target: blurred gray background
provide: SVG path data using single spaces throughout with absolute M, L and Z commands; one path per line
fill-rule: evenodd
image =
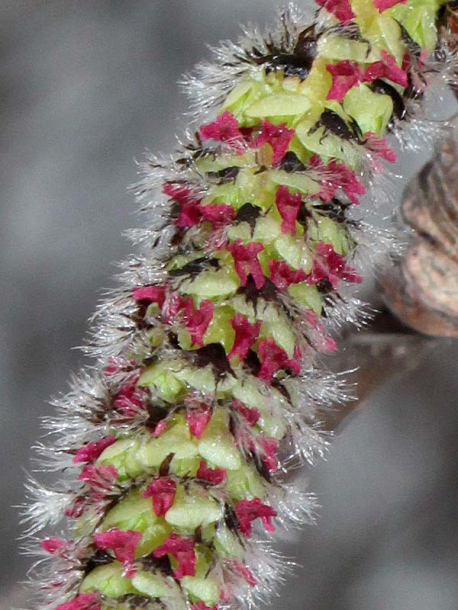
M 0 560 L 0 610 L 28 602 L 15 582 L 24 578 L 30 559 L 18 556 L 18 506 L 23 500 L 24 468 L 30 468 L 30 446 L 38 439 L 40 417 L 51 412 L 47 399 L 66 389 L 69 376 L 84 359 L 73 347 L 82 344 L 89 318 L 103 289 L 113 285 L 114 261 L 122 260 L 132 249 L 120 233 L 137 222 L 132 194 L 125 188 L 137 179 L 134 159 L 141 159 L 145 150 L 171 152 L 184 120 L 176 118 L 186 110 L 186 102 L 175 82 L 199 60 L 210 55 L 205 45 L 238 36 L 238 23 L 272 21 L 275 0 L 59 0 L 0 0 L 0 108 L 1 278 L 0 361 L 1 383 L 0 420 Z M 295 610 L 458 610 L 458 400 L 458 344 L 439 340 L 416 370 L 400 376 L 349 419 L 326 461 L 308 474 L 323 506 L 317 526 L 283 537 L 284 552 L 300 564 L 272 608 Z

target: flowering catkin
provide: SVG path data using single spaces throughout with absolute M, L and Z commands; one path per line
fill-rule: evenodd
M 187 82 L 202 119 L 171 162 L 149 159 L 138 192 L 139 202 L 149 214 L 149 227 L 133 235 L 142 243 L 141 255 L 125 263 L 124 284 L 100 307 L 91 351 L 96 364 L 81 373 L 69 394 L 55 403 L 60 415 L 47 424 L 58 436 L 52 449 L 41 448 L 55 470 L 65 470 L 67 478 L 54 490 L 30 487 L 35 500 L 29 512 L 31 534 L 65 516 L 68 526 L 65 536 L 42 539 L 41 550 L 49 559 L 35 568 L 41 610 L 196 609 L 248 606 L 274 589 L 281 566 L 262 533 L 272 534 L 277 523 L 294 525 L 312 519 L 313 497 L 285 482 L 285 474 L 301 459 L 311 461 L 325 449 L 315 410 L 340 398 L 338 381 L 316 370 L 317 355 L 336 349 L 330 331 L 343 319 L 353 319 L 356 302 L 347 288 L 362 281 L 352 262 L 361 230 L 351 213 L 386 162 L 395 162 L 395 155 L 382 136 L 412 119 L 423 96 L 428 74 L 439 67 L 427 57 L 437 47 L 435 24 L 441 0 L 317 0 L 321 8 L 311 26 L 290 9 L 283 14 L 278 28 L 264 37 L 249 32 L 237 46 L 227 43 L 216 52 L 216 64 L 200 66 L 198 75 Z

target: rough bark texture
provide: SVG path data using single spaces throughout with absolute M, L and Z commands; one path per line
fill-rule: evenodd
M 418 331 L 428 335 L 458 337 L 458 180 L 456 159 L 458 150 L 457 124 L 456 119 L 450 122 L 448 137 L 437 145 L 434 157 L 411 182 L 405 193 L 401 209 L 404 220 L 412 228 L 414 235 L 407 251 L 402 258 L 387 274 L 382 282 L 386 301 L 394 313 L 407 324 Z

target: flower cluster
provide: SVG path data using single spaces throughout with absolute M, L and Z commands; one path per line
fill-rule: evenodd
M 98 362 L 76 382 L 70 394 L 57 403 L 62 413 L 53 426 L 60 435 L 52 458 L 75 479 L 37 502 L 31 513 L 57 521 L 56 511 L 66 515 L 71 523 L 69 539 L 45 538 L 40 547 L 53 560 L 41 592 L 41 607 L 50 610 L 93 610 L 155 608 L 206 610 L 246 604 L 274 588 L 277 576 L 271 557 L 262 555 L 255 538 L 273 533 L 277 524 L 301 524 L 313 514 L 313 497 L 284 483 L 286 470 L 299 458 L 311 461 L 325 446 L 314 415 L 328 397 L 339 399 L 338 387 L 323 390 L 315 365 L 318 353 L 336 349 L 330 333 L 342 314 L 343 294 L 362 279 L 351 263 L 358 241 L 358 225 L 350 215 L 371 185 L 371 176 L 396 157 L 382 136 L 411 117 L 422 96 L 428 68 L 425 55 L 432 50 L 431 27 L 439 3 L 435 0 L 318 0 L 321 9 L 317 21 L 308 27 L 292 13 L 283 14 L 281 27 L 264 39 L 224 49 L 212 74 L 221 74 L 225 99 L 200 82 L 197 88 L 210 96 L 201 104 L 208 114 L 172 164 L 151 163 L 139 191 L 140 203 L 153 208 L 152 231 L 146 233 L 143 255 L 127 264 L 124 286 L 101 309 L 93 349 Z

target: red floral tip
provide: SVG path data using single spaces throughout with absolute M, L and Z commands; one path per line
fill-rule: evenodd
M 332 14 L 344 24 L 348 23 L 356 17 L 352 10 L 349 0 L 316 0 L 317 4 L 325 9 Z
M 179 314 L 182 313 L 186 318 L 192 315 L 194 311 L 194 307 L 192 299 L 188 297 L 183 298 L 182 296 L 174 292 L 172 292 L 169 299 L 167 301 L 163 313 L 164 320 L 168 325 L 174 322 Z
M 228 144 L 234 149 L 241 153 L 243 153 L 245 149 L 243 142 L 243 136 L 239 129 L 239 125 L 237 120 L 231 112 L 225 111 L 224 113 L 217 117 L 217 119 L 211 123 L 200 127 L 200 135 L 203 141 L 206 141 L 212 139 L 217 142 L 223 142 Z
M 288 150 L 291 141 L 294 136 L 294 130 L 287 128 L 286 124 L 279 125 L 275 125 L 265 120 L 262 120 L 261 125 L 261 132 L 258 136 L 252 143 L 251 146 L 255 148 L 260 148 L 263 144 L 267 143 L 273 148 L 273 166 L 278 165 Z
M 89 443 L 85 445 L 79 449 L 74 457 L 73 461 L 75 464 L 82 463 L 94 463 L 97 459 L 106 448 L 113 444 L 116 440 L 115 436 L 110 436 L 95 442 Z
M 386 139 L 382 138 L 371 132 L 367 132 L 365 135 L 365 147 L 382 159 L 383 159 L 390 163 L 397 163 L 397 156 L 395 152 L 388 145 Z
M 120 367 L 117 363 L 113 361 L 104 369 L 104 376 L 108 378 L 119 373 L 122 369 Z
M 108 365 L 104 369 L 104 376 L 109 377 L 120 374 L 132 373 L 137 367 L 137 363 L 132 360 L 125 360 L 124 358 L 116 357 L 110 357 Z
M 136 393 L 134 388 L 128 387 L 124 387 L 117 393 L 113 399 L 113 409 L 119 412 L 126 417 L 134 418 L 143 408 L 143 402 L 140 394 Z
M 86 498 L 81 496 L 77 496 L 69 507 L 65 509 L 64 514 L 67 517 L 71 519 L 76 519 L 82 516 L 84 512 L 86 505 Z
M 210 421 L 212 413 L 211 407 L 202 404 L 198 404 L 197 408 L 193 408 L 186 411 L 186 420 L 188 424 L 190 432 L 195 438 L 200 439 L 205 431 Z
M 244 404 L 237 400 L 233 400 L 232 405 L 236 410 L 246 421 L 251 428 L 260 420 L 261 414 L 259 410 L 255 408 L 247 408 Z
M 310 158 L 309 167 L 315 170 L 318 172 L 316 180 L 320 185 L 320 191 L 315 196 L 319 198 L 326 203 L 331 202 L 338 190 L 339 186 L 338 182 L 333 175 L 332 178 L 327 166 L 318 155 L 314 155 Z
M 305 312 L 305 319 L 315 332 L 311 335 L 310 340 L 313 347 L 319 351 L 326 353 L 327 352 L 333 352 L 337 351 L 337 344 L 334 339 L 326 336 L 324 326 L 316 314 L 311 311 Z
M 333 338 L 329 337 L 324 337 L 323 350 L 325 352 L 334 353 L 338 350 L 338 346 L 337 343 Z
M 415 54 L 405 53 L 403 57 L 402 69 L 408 76 L 409 80 L 409 84 L 412 88 L 414 92 L 420 95 L 424 92 L 427 83 L 424 74 L 424 63 L 428 56 L 428 51 L 424 49 L 420 53 L 419 55 Z
M 252 243 L 245 245 L 239 240 L 227 248 L 232 255 L 234 260 L 235 269 L 240 279 L 242 287 L 247 285 L 248 277 L 251 274 L 257 290 L 259 290 L 265 285 L 265 278 L 260 264 L 258 258 L 258 254 L 265 249 L 261 243 Z
M 270 279 L 271 281 L 279 291 L 286 291 L 289 286 L 303 281 L 308 277 L 302 270 L 293 270 L 283 261 L 270 260 L 269 263 Z
M 156 439 L 157 438 L 163 434 L 167 428 L 167 423 L 164 419 L 158 423 L 154 429 L 153 435 Z
M 135 557 L 135 551 L 142 538 L 142 534 L 134 530 L 123 531 L 112 527 L 109 531 L 100 533 L 94 535 L 94 542 L 97 548 L 103 551 L 112 550 L 116 559 L 127 569 L 129 575 L 134 575 L 133 564 Z
M 194 226 L 198 224 L 200 220 L 201 216 L 200 207 L 197 203 L 189 203 L 191 204 L 182 205 L 180 211 L 178 218 L 175 221 L 175 226 L 179 228 L 186 228 Z
M 271 472 L 276 472 L 279 468 L 276 454 L 278 449 L 278 441 L 272 438 L 268 438 L 261 435 L 256 438 L 258 445 L 262 448 L 262 453 L 261 458 L 267 469 Z
M 175 221 L 175 226 L 181 228 L 192 227 L 199 223 L 201 216 L 200 199 L 192 192 L 190 188 L 181 184 L 167 183 L 162 187 L 162 192 L 180 204 L 180 210 L 178 218 Z
M 140 287 L 133 290 L 133 297 L 136 302 L 144 301 L 148 303 L 157 303 L 161 309 L 165 301 L 166 290 L 165 286 L 150 286 Z
M 235 512 L 237 517 L 240 530 L 247 538 L 251 537 L 252 531 L 252 523 L 256 518 L 261 518 L 265 530 L 269 533 L 273 533 L 275 528 L 271 520 L 277 514 L 275 510 L 269 506 L 264 504 L 257 498 L 250 500 L 242 500 L 237 503 L 235 507 Z
M 138 371 L 135 375 L 131 375 L 129 378 L 124 380 L 122 385 L 118 391 L 116 396 L 123 394 L 124 395 L 129 395 L 133 394 L 136 390 L 138 381 L 140 374 Z
M 296 223 L 299 213 L 302 201 L 301 195 L 298 193 L 294 195 L 291 195 L 288 188 L 282 185 L 278 189 L 276 193 L 276 205 L 283 222 L 282 223 L 281 229 L 284 234 L 289 234 L 296 235 Z
M 331 64 L 326 66 L 327 71 L 332 75 L 332 85 L 327 95 L 327 100 L 335 100 L 341 103 L 350 89 L 356 85 L 358 85 L 362 78 L 362 73 L 358 65 L 348 60 L 345 60 L 333 65 Z
M 169 197 L 180 203 L 186 202 L 190 199 L 196 200 L 190 188 L 185 185 L 180 183 L 166 182 L 162 187 L 162 192 Z
M 241 576 L 247 583 L 251 587 L 256 586 L 257 582 L 252 573 L 247 567 L 236 561 L 231 561 L 231 566 L 237 574 Z
M 157 558 L 163 557 L 166 555 L 172 555 L 178 563 L 178 567 L 174 569 L 174 574 L 175 578 L 180 579 L 186 576 L 195 576 L 195 571 L 196 557 L 193 540 L 182 538 L 172 532 L 164 543 L 153 551 L 153 556 Z
M 87 594 L 79 594 L 73 601 L 59 605 L 55 610 L 101 610 L 100 595 L 97 593 L 91 593 Z
M 209 607 L 204 604 L 205 603 L 200 600 L 191 606 L 191 610 L 217 610 L 217 606 Z
M 161 478 L 153 480 L 148 486 L 143 495 L 144 498 L 152 497 L 154 513 L 159 517 L 164 516 L 173 504 L 175 498 L 177 485 L 170 477 L 162 477 Z
M 296 345 L 294 351 L 294 359 L 299 362 L 302 362 L 303 356 L 304 358 L 305 349 L 300 347 L 299 345 Z
M 55 537 L 51 537 L 40 541 L 40 547 L 46 552 L 52 555 L 59 555 L 61 551 L 65 550 L 67 548 L 68 542 L 65 540 Z
M 376 9 L 378 9 L 380 13 L 398 4 L 405 4 L 407 0 L 374 0 L 373 5 Z
M 136 386 L 138 379 L 137 377 L 134 381 L 125 385 L 120 389 L 113 399 L 113 408 L 127 417 L 135 417 L 143 407 L 142 393 Z
M 311 275 L 307 279 L 308 283 L 315 284 L 327 279 L 331 284 L 333 288 L 337 288 L 340 279 L 353 283 L 361 283 L 362 279 L 360 275 L 356 273 L 354 269 L 346 265 L 345 261 L 343 256 L 338 254 L 331 245 L 321 242 L 316 245 L 316 251 L 319 256 L 319 260 L 315 260 Z
M 83 467 L 78 479 L 78 480 L 86 483 L 93 488 L 107 488 L 117 479 L 118 473 L 115 467 L 111 465 L 107 466 L 102 464 L 97 466 L 91 464 Z
M 194 345 L 201 347 L 203 346 L 203 337 L 213 317 L 214 307 L 213 303 L 209 300 L 204 300 L 197 311 L 186 320 L 186 328 L 190 334 Z
M 72 518 L 77 518 L 83 514 L 85 510 L 99 503 L 103 503 L 112 493 L 118 477 L 118 473 L 115 467 L 111 465 L 107 466 L 103 465 L 88 464 L 83 467 L 77 480 L 84 482 L 89 487 L 89 491 L 76 497 L 71 507 L 67 509 L 66 515 Z
M 299 374 L 301 368 L 299 362 L 294 359 L 288 359 L 286 352 L 277 345 L 273 339 L 269 338 L 259 342 L 258 349 L 258 354 L 261 359 L 261 366 L 258 373 L 258 377 L 269 384 L 276 372 L 281 369 L 286 370 L 286 369 L 291 370 L 294 374 Z
M 319 156 L 315 155 L 310 159 L 310 167 L 323 173 L 321 180 L 321 188 L 317 196 L 325 202 L 328 203 L 333 200 L 340 187 L 352 203 L 357 204 L 360 196 L 365 194 L 366 190 L 363 184 L 357 180 L 355 173 L 343 164 L 339 164 L 335 159 L 331 160 L 327 166 L 323 163 Z
M 366 192 L 365 186 L 357 180 L 355 173 L 343 164 L 338 164 L 334 159 L 329 163 L 328 167 L 335 175 L 340 187 L 344 192 L 351 202 L 355 204 L 359 203 L 359 197 L 365 194 Z
M 223 204 L 208 204 L 210 205 L 201 206 L 200 210 L 203 218 L 208 221 L 212 223 L 215 228 L 219 228 L 225 226 L 233 221 L 235 217 L 235 209 L 231 205 Z
M 381 60 L 374 63 L 365 70 L 362 77 L 363 82 L 371 82 L 377 79 L 387 79 L 405 88 L 408 86 L 408 78 L 404 70 L 397 65 L 394 57 L 385 50 L 382 50 L 381 54 L 382 58 Z
M 235 332 L 235 339 L 233 347 L 228 357 L 231 358 L 238 356 L 242 362 L 247 355 L 251 347 L 257 340 L 261 326 L 261 322 L 257 322 L 253 325 L 249 323 L 247 319 L 242 314 L 237 313 L 234 318 L 230 321 L 231 325 Z
M 198 479 L 206 482 L 212 485 L 220 485 L 224 483 L 227 478 L 227 474 L 225 470 L 221 469 L 212 469 L 207 466 L 205 461 L 201 461 L 196 475 Z

